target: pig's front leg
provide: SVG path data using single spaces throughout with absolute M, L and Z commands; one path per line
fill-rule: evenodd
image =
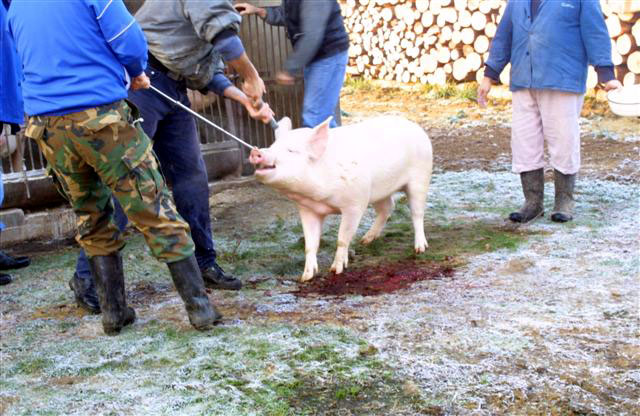
M 317 253 L 319 246 L 324 216 L 317 213 L 303 206 L 299 205 L 299 210 L 305 241 L 305 264 L 304 271 L 301 277 L 300 281 L 307 281 L 313 278 L 313 277 L 318 270 L 317 257 Z
M 348 251 L 349 245 L 356 231 L 362 216 L 366 208 L 366 204 L 364 207 L 352 208 L 342 210 L 342 216 L 339 230 L 336 254 L 333 263 L 331 267 L 331 271 L 337 274 L 341 274 L 348 265 Z

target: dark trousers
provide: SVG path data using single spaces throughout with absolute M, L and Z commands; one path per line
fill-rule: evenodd
M 143 119 L 142 128 L 153 141 L 153 148 L 159 160 L 162 172 L 172 187 L 173 196 L 178 212 L 190 226 L 192 238 L 195 244 L 195 255 L 200 268 L 211 267 L 217 258 L 212 237 L 209 203 L 208 178 L 198 139 L 194 117 L 171 103 L 152 90 L 139 90 L 129 92 L 129 100 L 137 106 Z M 154 86 L 173 98 L 190 107 L 185 84 L 171 79 L 159 71 L 149 68 L 146 72 Z M 82 276 L 90 275 L 86 254 L 82 250 L 78 257 L 76 272 Z M 122 231 L 126 226 L 127 220 L 120 206 L 115 204 L 114 220 Z

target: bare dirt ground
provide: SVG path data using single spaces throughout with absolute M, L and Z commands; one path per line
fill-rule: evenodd
M 88 315 L 76 308 L 66 283 L 73 271 L 75 247 L 32 245 L 33 267 L 15 272 L 16 282 L 0 289 L 0 415 L 34 414 L 405 415 L 638 415 L 640 391 L 640 240 L 640 176 L 638 120 L 613 117 L 602 103 L 588 101 L 583 116 L 583 167 L 578 185 L 576 220 L 560 226 L 544 218 L 526 227 L 513 227 L 503 219 L 521 200 L 518 177 L 510 173 L 509 100 L 499 99 L 487 111 L 460 97 L 436 98 L 433 91 L 371 86 L 364 88 L 345 87 L 342 102 L 346 124 L 381 113 L 401 114 L 420 123 L 428 131 L 434 146 L 434 172 L 425 221 L 430 247 L 423 257 L 411 254 L 412 233 L 407 204 L 401 196 L 381 239 L 366 247 L 354 241 L 348 274 L 343 280 L 326 274 L 335 249 L 338 217 L 327 221 L 319 255 L 321 274 L 310 285 L 296 282 L 304 262 L 302 234 L 294 204 L 255 182 L 211 196 L 213 225 L 222 265 L 245 281 L 241 292 L 210 291 L 209 296 L 225 316 L 223 324 L 208 334 L 191 330 L 165 268 L 150 257 L 140 237 L 132 235 L 124 252 L 129 302 L 137 309 L 138 321 L 117 338 L 102 336 L 99 317 Z M 359 237 L 373 221 L 372 211 L 362 221 Z M 552 179 L 548 177 L 546 206 L 552 205 Z

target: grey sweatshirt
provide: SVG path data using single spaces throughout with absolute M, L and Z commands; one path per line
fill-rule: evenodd
M 143 30 L 148 42 L 149 51 L 164 65 L 172 71 L 185 77 L 189 88 L 202 89 L 210 82 L 215 72 L 220 70 L 222 63 L 220 55 L 214 51 L 212 43 L 215 37 L 226 29 L 232 29 L 238 32 L 241 19 L 240 15 L 234 9 L 231 1 L 221 0 L 170 0 L 146 0 L 135 16 Z

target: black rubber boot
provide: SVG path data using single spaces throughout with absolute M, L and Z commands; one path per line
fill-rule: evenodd
M 170 271 L 174 284 L 179 294 L 183 300 L 188 314 L 189 320 L 193 327 L 199 330 L 205 330 L 209 329 L 223 317 L 210 302 L 208 297 L 205 291 L 204 284 L 195 256 L 190 257 L 173 263 L 168 263 L 168 267 Z
M 13 257 L 1 251 L 0 252 L 0 270 L 5 270 L 18 269 L 26 267 L 30 265 L 30 259 L 25 256 Z
M 576 174 L 568 175 L 563 174 L 557 170 L 554 170 L 555 196 L 555 202 L 553 211 L 551 215 L 551 221 L 563 223 L 573 220 L 572 212 L 574 207 L 574 196 L 573 198 L 575 184 Z
M 240 290 L 242 287 L 242 282 L 238 279 L 225 273 L 223 269 L 215 262 L 214 265 L 201 271 L 204 282 L 206 287 L 214 289 L 231 290 Z
M 518 212 L 512 212 L 509 216 L 509 220 L 520 223 L 526 223 L 544 215 L 543 199 L 544 195 L 544 173 L 542 167 L 540 169 L 521 173 L 520 175 L 523 191 L 525 198 L 525 203 Z
M 12 276 L 8 274 L 0 273 L 0 285 L 6 285 L 12 282 Z
M 93 314 L 100 314 L 101 312 L 99 301 L 95 286 L 91 276 L 80 276 L 75 272 L 69 283 L 69 287 L 74 293 L 75 300 L 78 306 L 79 307 Z
M 126 301 L 122 260 L 119 252 L 106 256 L 94 256 L 89 259 L 89 264 L 97 290 L 98 295 L 102 312 L 102 320 L 104 332 L 109 335 L 115 335 L 119 333 L 122 328 L 133 323 L 136 317 L 134 309 L 127 306 Z

